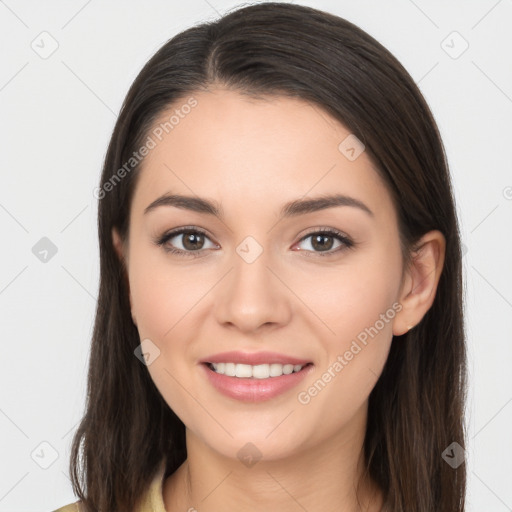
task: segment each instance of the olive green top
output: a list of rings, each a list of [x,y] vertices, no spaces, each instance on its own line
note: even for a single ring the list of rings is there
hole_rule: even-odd
[[[162,463],[147,492],[142,499],[140,506],[136,510],[135,512],[166,512],[163,499],[163,480],[165,468],[165,463]],[[66,505],[52,512],[82,512],[82,508],[80,506],[80,501],[79,501]]]

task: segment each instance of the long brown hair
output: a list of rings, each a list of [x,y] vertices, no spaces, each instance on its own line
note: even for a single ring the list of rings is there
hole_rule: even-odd
[[[157,390],[145,366],[133,355],[141,340],[131,317],[125,266],[116,255],[110,232],[115,225],[124,240],[128,237],[130,206],[141,165],[133,162],[133,152],[142,146],[158,116],[172,105],[215,83],[255,97],[274,95],[302,98],[334,116],[364,143],[367,152],[390,191],[397,213],[404,262],[408,263],[416,241],[429,230],[439,229],[446,238],[445,260],[434,303],[413,331],[394,337],[386,365],[369,398],[368,421],[364,447],[366,472],[384,491],[386,511],[399,512],[462,512],[465,506],[466,464],[448,464],[442,454],[454,441],[465,448],[466,352],[463,319],[463,291],[460,237],[452,189],[444,148],[430,109],[407,71],[382,45],[358,27],[342,18],[309,7],[280,3],[263,3],[234,10],[216,21],[197,25],[173,37],[144,65],[125,98],[108,147],[97,195],[99,202],[100,285],[89,364],[86,411],[73,439],[70,467],[73,489],[87,512],[131,512],[147,488],[161,462],[166,464],[165,477],[171,474],[186,460],[185,427]]]

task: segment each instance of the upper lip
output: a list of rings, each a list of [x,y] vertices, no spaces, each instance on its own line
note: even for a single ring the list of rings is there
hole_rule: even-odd
[[[310,361],[283,354],[265,351],[251,353],[236,351],[229,351],[211,355],[201,360],[200,363],[215,363],[228,362],[252,365],[269,364],[282,364],[305,365],[309,363]]]

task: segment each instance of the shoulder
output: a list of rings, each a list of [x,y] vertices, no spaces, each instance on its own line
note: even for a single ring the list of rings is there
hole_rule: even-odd
[[[81,512],[81,508],[79,506],[80,500],[76,502],[72,503],[59,508],[51,512]]]

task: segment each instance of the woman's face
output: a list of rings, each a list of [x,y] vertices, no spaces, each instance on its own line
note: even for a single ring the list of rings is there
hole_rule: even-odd
[[[151,148],[144,160],[132,204],[126,253],[132,312],[147,359],[149,372],[163,397],[194,437],[220,454],[234,459],[252,455],[274,460],[327,443],[350,443],[364,431],[368,396],[383,369],[397,325],[402,269],[397,218],[389,194],[366,154],[347,129],[321,109],[301,100],[281,97],[256,100],[232,91],[218,90],[193,94],[197,104],[192,108],[181,108],[188,99],[170,108],[154,126],[158,127],[178,110],[179,114],[166,129],[153,129]],[[205,364],[227,350],[243,353],[220,357],[217,362],[242,363],[244,355],[266,354],[252,366],[225,365],[224,371],[259,377],[241,377],[217,374]],[[338,195],[353,198],[337,205],[313,202],[319,198]],[[297,373],[287,374],[293,359],[310,363]],[[170,232],[185,226],[189,233],[171,235],[161,246],[157,242]],[[166,201],[154,202],[165,195],[186,196],[190,200]],[[219,210],[215,215],[201,201],[215,204]],[[285,204],[298,202],[284,212]],[[317,233],[325,229],[341,234],[325,233]]]

